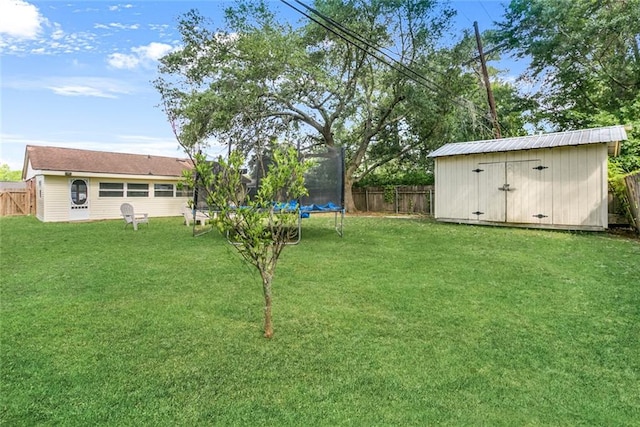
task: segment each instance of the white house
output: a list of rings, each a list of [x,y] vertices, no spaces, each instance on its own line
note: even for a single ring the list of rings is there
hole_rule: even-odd
[[[618,155],[620,141],[628,139],[623,126],[607,127],[492,140],[447,144],[429,154],[435,161],[435,187],[436,191],[435,216],[437,220],[450,222],[565,229],[602,230],[608,228],[608,155]]]
[[[110,219],[121,218],[120,205],[127,202],[132,204],[137,212],[148,213],[150,217],[176,216],[181,215],[182,208],[192,196],[192,192],[177,189],[184,169],[191,169],[191,162],[186,159],[145,155],[128,154],[30,145],[26,147],[22,176],[24,180],[32,180],[35,184],[36,217],[44,222],[72,221]]]

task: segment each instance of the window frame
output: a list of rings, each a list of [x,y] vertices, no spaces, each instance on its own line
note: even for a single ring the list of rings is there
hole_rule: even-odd
[[[175,185],[172,183],[154,183],[154,197],[160,197],[164,198],[171,197],[171,198],[175,196]],[[164,186],[166,188],[161,188]]]
[[[125,184],[121,182],[100,182],[99,185],[99,194],[98,192],[99,197],[112,198],[124,197],[125,191],[126,191]],[[105,188],[107,187],[113,187],[111,188]]]
[[[149,183],[126,183],[126,197],[131,198],[136,198],[149,197]]]

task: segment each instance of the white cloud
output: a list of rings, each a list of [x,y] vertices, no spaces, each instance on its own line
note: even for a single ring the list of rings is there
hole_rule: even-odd
[[[109,54],[107,61],[110,66],[120,69],[134,69],[141,66],[151,66],[156,61],[173,50],[173,46],[163,43],[153,42],[144,46],[133,47],[130,54],[118,53]]]
[[[36,7],[21,0],[0,0],[0,54],[23,55],[27,54],[38,55],[51,55],[63,53],[74,53],[95,50],[98,35],[88,32],[67,33],[59,23],[50,21],[41,15]]]
[[[169,25],[167,24],[148,24],[148,28],[153,31],[157,31],[161,33],[165,33],[169,28]]]
[[[115,144],[120,143],[122,144],[113,147],[106,151],[131,152],[138,154],[147,154],[172,157],[183,157],[186,155],[181,151],[177,142],[174,137],[159,137],[137,134],[139,135],[117,135],[114,139]]]
[[[113,98],[117,97],[113,94],[105,91],[99,88],[92,87],[86,86],[68,86],[49,87],[53,92],[59,95],[68,96],[87,96],[94,97]]]
[[[10,79],[3,82],[3,87],[20,90],[49,90],[59,95],[66,96],[85,96],[105,98],[116,98],[120,95],[124,95],[133,93],[139,90],[131,83],[115,79],[98,77],[77,76],[75,77],[49,77],[42,79]]]
[[[153,42],[148,45],[132,48],[132,51],[144,58],[150,59],[155,61],[159,59],[164,56],[172,50],[172,46],[162,43]]]
[[[54,40],[58,40],[62,39],[65,35],[65,33],[62,29],[62,28],[59,23],[54,23],[53,25],[54,29],[50,37]]]
[[[154,136],[138,134],[105,134],[100,137],[94,133],[88,134],[84,132],[59,132],[53,135],[47,132],[46,136],[0,133],[0,141],[2,141],[2,150],[0,154],[0,163],[8,163],[11,170],[22,170],[26,145],[52,146],[56,147],[139,154],[147,154],[160,156],[184,158],[185,154],[180,148],[175,139],[169,132],[164,136]],[[207,153],[210,158],[215,158],[226,153],[227,147],[214,142]]]
[[[77,77],[73,78],[64,78],[54,79],[52,83],[46,87],[58,95],[67,96],[81,96],[107,98],[117,98],[119,95],[132,93],[133,89],[128,84],[114,79],[91,77]]]
[[[108,24],[104,24],[98,23],[94,24],[94,28],[97,29],[109,29],[130,30],[136,30],[140,28],[140,24],[134,24],[128,25],[120,23],[114,22]]]
[[[20,39],[27,39],[29,40],[36,39],[42,30],[42,24],[46,23],[46,19],[40,13],[37,7],[29,3],[22,0],[0,0],[0,10],[2,10],[2,14],[0,14],[0,34],[3,34]]]
[[[131,4],[127,4],[121,5],[123,4],[119,4],[117,5],[113,5],[108,7],[108,10],[111,11],[118,11],[122,9],[128,9],[133,8],[133,5]]]
[[[115,68],[122,69],[132,69],[137,68],[140,63],[140,58],[134,55],[131,55],[119,53],[114,53],[109,55],[108,62],[109,65]]]
[[[166,137],[159,137],[138,134],[134,135],[117,135],[109,142],[110,146],[103,151],[127,152],[137,154],[147,154],[170,157],[185,157],[186,155],[179,146],[173,135]],[[211,140],[206,153],[207,157],[214,159],[221,155],[224,155],[228,149],[227,144],[220,144],[216,139]]]

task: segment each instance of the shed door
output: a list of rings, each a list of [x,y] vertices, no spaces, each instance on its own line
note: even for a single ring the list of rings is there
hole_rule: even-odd
[[[550,207],[545,201],[545,197],[551,197],[549,168],[539,160],[506,162],[506,181],[509,185],[505,195],[507,199],[507,211],[506,216],[507,222],[536,224],[541,223],[551,223]]]
[[[79,220],[89,220],[89,181],[86,179],[77,179],[69,179],[70,202],[69,221]]]
[[[474,214],[479,220],[497,222],[505,222],[506,218],[506,195],[504,191],[499,191],[498,188],[504,185],[506,178],[506,162],[500,162],[498,163],[491,163],[479,164],[477,169],[473,171],[478,174],[478,209]]]
[[[478,209],[474,214],[479,220],[495,222],[528,223],[551,223],[551,217],[545,202],[545,197],[551,194],[547,191],[550,184],[547,173],[548,167],[542,165],[540,160],[503,162],[479,164],[474,172],[478,173]]]

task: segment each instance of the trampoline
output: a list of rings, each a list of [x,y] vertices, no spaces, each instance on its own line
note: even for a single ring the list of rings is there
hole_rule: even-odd
[[[301,237],[301,220],[317,213],[334,213],[334,230],[342,238],[345,212],[344,199],[345,152],[344,148],[328,148],[321,151],[317,150],[309,153],[300,153],[300,159],[311,161],[311,166],[305,174],[305,185],[309,194],[297,200],[273,200],[278,211],[287,212],[298,211],[297,237],[289,244],[297,244]],[[259,156],[255,162],[251,181],[243,181],[249,197],[253,197],[256,193],[262,179],[270,164],[269,156]],[[216,213],[217,209],[206,204],[206,196],[210,190],[197,184],[194,193],[193,209],[194,219],[197,212]],[[197,231],[194,222],[194,237],[212,229]]]
[[[343,229],[345,209],[344,204],[344,183],[345,169],[344,162],[345,152],[344,148],[330,148],[325,151],[306,154],[302,156],[305,160],[311,161],[312,165],[305,175],[305,184],[309,194],[300,199],[301,218],[307,218],[314,213],[334,213],[335,220],[334,227],[339,236],[343,238]]]
[[[300,158],[311,162],[311,166],[305,174],[305,185],[308,191],[308,195],[302,197],[298,200],[293,200],[282,202],[289,209],[296,207],[299,211],[301,219],[308,218],[315,213],[334,213],[334,228],[339,236],[343,238],[343,230],[345,210],[344,203],[344,183],[345,167],[344,163],[345,153],[344,148],[331,148],[305,153],[300,153]],[[269,160],[267,156],[260,158],[260,165],[255,168],[256,172],[253,191],[259,187],[262,176],[260,172],[268,169]],[[301,235],[301,224],[298,231],[298,242]]]

